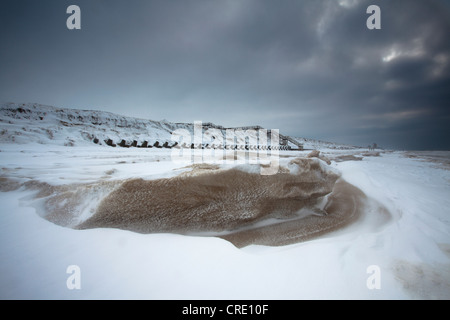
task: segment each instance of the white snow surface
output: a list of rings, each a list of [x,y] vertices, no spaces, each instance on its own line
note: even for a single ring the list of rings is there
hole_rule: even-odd
[[[2,103],[0,107],[0,141],[4,143],[25,144],[34,143],[46,145],[64,145],[68,146],[81,145],[90,145],[96,137],[101,144],[105,145],[105,140],[111,139],[117,144],[124,140],[129,143],[136,139],[140,144],[145,140],[152,142],[159,141],[161,145],[165,142],[171,142],[171,132],[176,129],[193,129],[193,124],[177,124],[164,121],[157,121],[128,117],[103,111],[84,110],[60,108],[32,103]]]
[[[128,231],[104,228],[85,230],[76,230],[56,225],[42,218],[30,201],[33,191],[21,189],[0,193],[0,299],[450,299],[450,172],[447,167],[422,156],[410,159],[402,152],[386,152],[377,157],[365,157],[360,161],[332,162],[331,166],[342,174],[342,178],[361,189],[372,199],[381,203],[390,211],[392,218],[386,225],[375,227],[369,211],[365,218],[346,228],[309,241],[280,247],[252,246],[239,249],[221,238],[162,234],[140,234]],[[23,183],[32,179],[55,185],[117,180],[140,177],[150,179],[173,176],[189,169],[171,161],[169,149],[110,148],[92,144],[76,145],[71,147],[47,143],[17,143],[5,142],[0,144],[0,176]],[[66,282],[70,275],[66,271],[71,264],[80,267],[81,289],[68,289]],[[380,289],[369,289],[367,283],[373,274],[366,272],[372,265],[379,266]],[[281,163],[306,152],[280,151]],[[328,156],[344,154],[342,150],[327,149],[323,152]],[[99,201],[103,194],[93,195],[91,201]],[[439,157],[449,159],[450,153],[439,153]]]
[[[149,146],[157,142],[160,146],[167,142],[170,146],[176,142],[185,143],[189,146],[191,142],[207,144],[234,144],[243,145],[247,142],[251,141],[256,143],[258,139],[257,132],[261,127],[255,126],[231,128],[229,135],[226,128],[208,122],[203,124],[198,118],[203,127],[202,141],[196,141],[194,123],[173,123],[165,120],[157,121],[123,116],[108,112],[100,111],[60,108],[33,103],[1,103],[0,108],[0,143],[9,144],[25,144],[34,143],[43,145],[80,146],[92,145],[95,139],[99,145],[106,146],[106,141],[111,139],[116,146],[123,140],[126,145],[131,145],[135,140],[139,147],[146,140]],[[173,135],[177,130],[187,132],[193,138],[186,142],[180,137]],[[290,142],[290,146],[298,148]]]

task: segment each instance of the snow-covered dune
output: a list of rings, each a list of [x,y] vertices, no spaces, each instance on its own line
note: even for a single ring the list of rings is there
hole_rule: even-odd
[[[5,103],[0,106],[0,143],[7,143],[23,144],[32,143],[71,146],[84,146],[92,144],[128,147],[168,147],[173,146],[177,143],[175,134],[177,130],[183,130],[193,137],[195,133],[195,123],[174,123],[166,121],[157,121],[123,116],[105,111],[84,110],[61,108],[30,103],[25,104]],[[230,146],[249,144],[249,140],[257,143],[259,130],[267,130],[257,126],[253,126],[234,128],[227,128],[210,123],[205,123],[200,125],[202,140],[198,142],[204,147],[214,145],[223,147],[228,144]],[[295,148],[302,147],[296,139],[281,135],[285,140],[286,145]],[[231,129],[233,135],[227,135],[227,129]],[[184,142],[189,149],[193,140],[188,143]],[[275,141],[270,145],[278,145],[280,141]],[[268,130],[269,137],[272,131]]]
[[[134,139],[141,143],[146,140],[152,144],[158,140],[161,144],[171,141],[171,132],[178,128],[192,128],[192,124],[177,124],[161,121],[147,120],[123,116],[103,111],[84,110],[59,108],[32,103],[24,104],[9,103],[1,105],[0,112],[0,141],[21,144],[32,143],[62,145],[71,146],[92,144],[95,138],[99,144],[105,144],[105,140],[112,139],[116,145],[124,139],[129,145]]]

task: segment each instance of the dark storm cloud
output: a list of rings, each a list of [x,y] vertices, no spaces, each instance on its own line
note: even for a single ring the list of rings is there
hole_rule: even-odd
[[[450,29],[448,1],[400,0],[290,0],[278,1],[256,0],[112,1],[3,1],[0,13],[1,50],[0,99],[6,101],[30,101],[70,107],[93,108],[153,119],[166,118],[173,121],[210,121],[229,126],[256,124],[279,129],[284,133],[363,145],[374,142],[388,147],[409,148],[450,148],[448,122],[449,118],[450,44],[447,39]],[[65,28],[66,9],[69,4],[78,4],[82,11],[82,30],[70,31]],[[371,4],[380,5],[382,12],[382,30],[366,29],[366,9]]]

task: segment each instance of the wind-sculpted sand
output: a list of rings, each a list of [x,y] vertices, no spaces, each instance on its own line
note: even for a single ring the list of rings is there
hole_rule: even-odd
[[[248,245],[253,244],[276,246],[286,245],[308,240],[342,228],[357,220],[362,214],[365,207],[366,197],[362,191],[348,183],[342,180],[338,180],[334,187],[332,192],[328,198],[324,209],[325,215],[317,215],[313,214],[293,220],[276,223],[266,226],[258,227],[231,233],[221,237],[231,242],[238,247],[244,247]]]
[[[133,179],[87,184],[55,186],[33,181],[24,184],[25,188],[38,190],[33,200],[41,216],[57,224],[77,229],[108,228],[117,228],[142,233],[174,233],[194,235],[213,235],[228,240],[238,247],[244,247],[251,244],[276,246],[289,244],[311,239],[341,228],[357,220],[365,209],[366,197],[363,192],[341,179],[338,173],[322,161],[314,158],[297,158],[292,160],[275,175],[259,175],[259,165],[247,165],[224,170],[216,165],[200,164],[192,166],[191,170],[174,177],[154,180]]]
[[[80,228],[110,227],[125,229],[143,233],[158,232],[171,232],[184,233],[210,231],[220,232],[234,230],[269,218],[286,219],[295,217],[299,210],[306,207],[315,207],[332,189],[339,176],[316,159],[294,159],[289,165],[289,169],[275,175],[263,176],[257,170],[253,173],[234,168],[225,170],[199,168],[190,173],[167,179],[150,180],[134,179],[126,181],[102,201],[94,215],[78,227]]]

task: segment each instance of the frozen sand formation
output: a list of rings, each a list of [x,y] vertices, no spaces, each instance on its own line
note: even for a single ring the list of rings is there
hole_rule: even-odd
[[[41,183],[28,185],[38,189],[37,198],[43,199],[45,208],[42,216],[55,223],[77,229],[105,228],[117,228],[142,233],[159,233],[164,232],[195,235],[209,235],[218,236],[231,242],[239,248],[252,244],[275,245],[285,245],[313,238],[343,227],[357,220],[362,213],[367,199],[363,192],[341,179],[338,173],[318,158],[297,158],[292,160],[275,175],[264,176],[259,174],[259,165],[248,165],[226,169],[213,165],[204,164],[192,166],[192,170],[174,177],[154,180],[134,179],[85,185],[67,186],[51,186]],[[93,214],[84,219],[77,218],[77,210],[93,190],[97,190],[97,206],[92,209]],[[386,215],[386,210],[380,208],[380,214]]]

